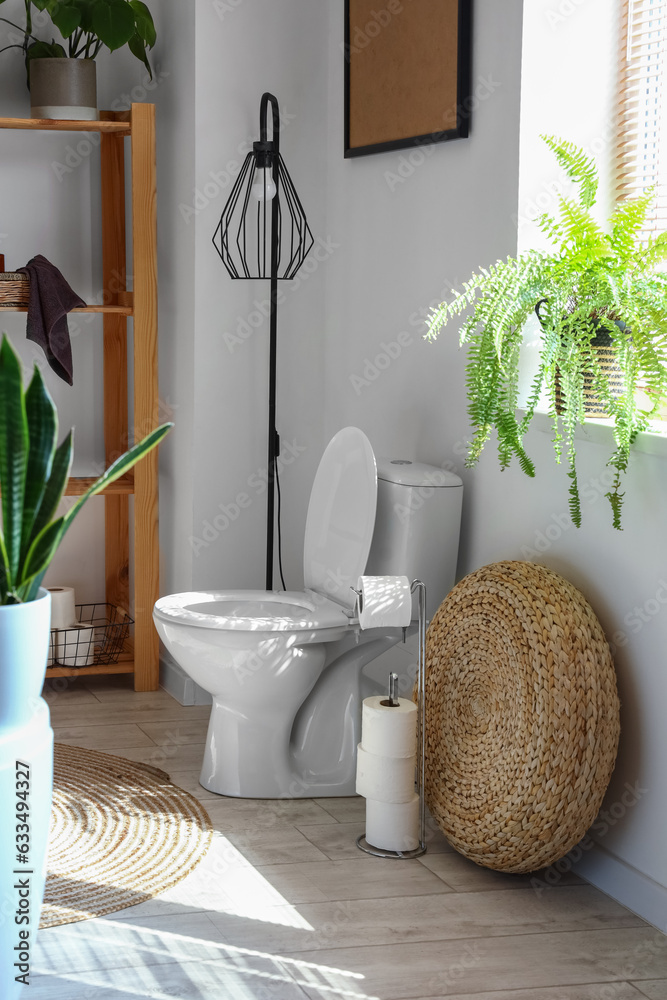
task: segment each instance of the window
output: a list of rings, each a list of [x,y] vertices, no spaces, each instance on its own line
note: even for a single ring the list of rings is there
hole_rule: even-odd
[[[667,0],[622,0],[619,125],[617,168],[618,177],[617,194],[619,199],[638,196],[649,187],[655,187],[656,203],[641,234],[644,239],[650,234],[667,230],[667,95]]]

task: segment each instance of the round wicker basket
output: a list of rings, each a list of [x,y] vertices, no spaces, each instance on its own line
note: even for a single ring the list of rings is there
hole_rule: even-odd
[[[24,307],[28,306],[29,298],[30,282],[28,276],[21,273],[11,272],[0,272],[0,305],[7,308]]]
[[[509,872],[525,872],[540,869],[561,858],[583,837],[598,812],[614,766],[620,730],[615,670],[602,628],[587,601],[570,583],[545,567],[512,560],[489,565],[465,577],[449,594],[429,625],[426,655],[426,756],[425,795],[430,812],[456,850],[482,866]]]

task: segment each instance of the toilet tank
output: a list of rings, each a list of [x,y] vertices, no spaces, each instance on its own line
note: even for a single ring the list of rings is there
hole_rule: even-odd
[[[378,486],[377,507],[373,539],[365,573],[369,575],[406,575],[410,581],[418,579],[425,583],[427,591],[427,619],[431,618],[455,582],[460,530],[463,487],[462,480],[454,474],[434,466],[405,460],[377,458]],[[417,613],[416,597],[413,606],[414,618]]]

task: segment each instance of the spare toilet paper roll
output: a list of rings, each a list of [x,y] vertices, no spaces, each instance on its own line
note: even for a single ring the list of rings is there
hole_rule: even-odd
[[[406,576],[360,576],[357,589],[362,593],[359,600],[359,624],[362,629],[384,627],[406,626],[410,624],[412,615],[412,599],[410,591],[410,584]]]
[[[59,664],[72,667],[81,667],[93,665],[95,654],[94,642],[95,634],[95,626],[76,623],[67,629],[56,633],[56,657]]]
[[[419,796],[415,793],[408,803],[390,803],[370,799],[366,799],[366,827],[365,836],[368,843],[379,849],[403,852],[414,850],[419,846],[420,806]]]
[[[416,752],[416,739],[417,705],[410,700],[398,698],[398,706],[391,707],[381,703],[389,701],[385,696],[375,696],[364,699],[362,709],[362,729],[361,744],[366,752],[382,757],[412,757]]]
[[[75,597],[74,589],[70,587],[49,587],[48,590],[51,595],[51,629],[66,629],[76,622]]]
[[[403,803],[410,802],[415,792],[415,777],[416,755],[409,757],[395,757],[377,756],[368,752],[359,744],[357,754],[356,791],[360,796],[390,803]]]

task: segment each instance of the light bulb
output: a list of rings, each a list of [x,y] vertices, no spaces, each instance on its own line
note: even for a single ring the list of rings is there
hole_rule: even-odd
[[[254,181],[251,189],[253,197],[259,202],[264,201],[271,201],[276,195],[277,189],[273,179],[273,173],[272,168],[266,167],[261,168],[257,168]]]

